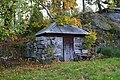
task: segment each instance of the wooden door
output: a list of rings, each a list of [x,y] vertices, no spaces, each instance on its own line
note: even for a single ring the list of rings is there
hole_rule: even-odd
[[[73,37],[68,36],[64,36],[66,37],[63,37],[63,49],[64,47],[63,52],[64,61],[69,61],[73,60],[74,49],[73,51],[74,47],[73,46]]]

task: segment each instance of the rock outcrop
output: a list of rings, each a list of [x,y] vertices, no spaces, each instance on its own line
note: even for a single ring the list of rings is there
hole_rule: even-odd
[[[120,13],[106,13],[100,14],[96,13],[94,16],[94,18],[92,19],[96,26],[100,28],[101,29],[105,30],[109,30],[113,28],[116,28],[120,30]]]

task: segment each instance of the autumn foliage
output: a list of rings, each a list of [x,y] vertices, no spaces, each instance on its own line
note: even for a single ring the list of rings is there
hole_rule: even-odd
[[[67,25],[75,26],[81,28],[82,28],[82,26],[80,20],[81,19],[74,18],[76,17],[71,18],[67,16],[60,16],[56,19],[58,24],[58,25],[62,26]]]

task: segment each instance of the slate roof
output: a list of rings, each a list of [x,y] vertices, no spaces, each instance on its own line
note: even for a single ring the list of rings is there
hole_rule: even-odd
[[[55,22],[51,24],[47,29],[43,29],[39,31],[39,32],[34,35],[39,36],[41,36],[45,34],[66,34],[79,35],[86,35],[90,34],[86,31],[82,29],[78,28],[74,26],[68,26],[70,25],[62,26],[58,26]]]

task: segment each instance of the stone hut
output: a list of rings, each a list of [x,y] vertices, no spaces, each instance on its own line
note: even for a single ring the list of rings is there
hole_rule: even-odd
[[[82,43],[85,36],[89,34],[87,31],[81,29],[74,26],[68,26],[70,25],[62,26],[58,26],[57,23],[55,23],[51,24],[47,29],[40,30],[37,34],[36,32],[36,42],[34,44],[35,48],[34,49],[34,53],[33,51],[34,55],[33,56],[38,58],[38,59],[40,58],[45,59],[46,55],[48,56],[52,54],[50,53],[54,53],[54,55],[58,62],[59,61],[72,61],[74,60],[74,56],[77,52],[80,53],[86,52],[86,50],[83,50],[83,43]]]

